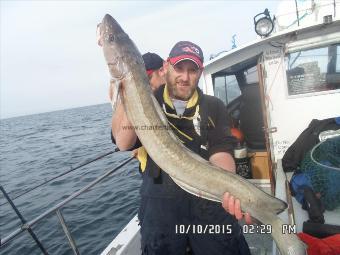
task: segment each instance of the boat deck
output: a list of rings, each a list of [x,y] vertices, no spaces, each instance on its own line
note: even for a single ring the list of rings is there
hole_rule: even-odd
[[[140,243],[139,222],[136,215],[107,247],[100,255],[128,255],[140,254]],[[278,254],[275,243],[270,234],[244,234],[253,255],[274,255]],[[276,196],[282,200],[287,202],[285,184],[286,176],[282,169],[281,160],[278,160],[276,172]],[[302,223],[308,219],[307,211],[303,210],[298,202],[293,198],[293,205],[296,224],[296,231],[297,233],[302,231]],[[332,224],[339,225],[340,207],[333,211],[325,211],[324,216],[327,224]],[[250,181],[268,193],[270,193],[270,182],[266,179],[254,179]],[[286,210],[278,216],[284,221],[284,223],[289,223],[287,210]],[[290,179],[293,173],[288,173],[286,178]],[[244,224],[240,221],[240,225]]]

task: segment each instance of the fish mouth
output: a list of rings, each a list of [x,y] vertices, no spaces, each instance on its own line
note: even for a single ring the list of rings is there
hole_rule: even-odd
[[[116,58],[112,58],[111,61],[108,61],[107,64],[109,68],[111,76],[115,79],[120,80],[121,80],[127,77],[129,72],[128,73],[128,68],[124,61],[123,61],[121,57],[114,57]]]
[[[111,75],[114,79],[121,80],[126,76],[124,72],[123,71],[119,71],[117,67],[117,63],[108,63],[108,65]]]

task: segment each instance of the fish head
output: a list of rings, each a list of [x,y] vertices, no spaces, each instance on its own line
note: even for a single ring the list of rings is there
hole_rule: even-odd
[[[104,34],[105,38],[103,38],[109,42],[115,41],[114,40],[114,36],[116,36],[120,34],[125,34],[124,30],[123,30],[119,24],[111,15],[107,14],[106,14],[103,19],[101,25],[101,31],[103,27],[104,29]]]
[[[131,50],[129,50],[132,42],[116,20],[108,14],[106,14],[101,23],[97,27],[98,44],[103,47],[104,55],[107,63],[109,67],[110,73],[113,78],[119,80],[124,78],[127,74],[129,69],[127,65],[129,59],[131,54]]]

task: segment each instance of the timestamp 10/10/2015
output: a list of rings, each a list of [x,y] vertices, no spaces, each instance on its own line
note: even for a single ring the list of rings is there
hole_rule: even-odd
[[[187,225],[183,224],[176,224],[175,229],[175,234],[231,234],[233,230],[232,225],[222,224],[223,225],[215,224],[202,225],[200,224],[191,224]],[[243,234],[272,234],[272,225],[268,224],[246,224],[241,226],[241,230]],[[295,225],[283,224],[282,227],[282,234],[295,234],[297,233]]]
[[[175,233],[178,234],[231,234],[233,230],[233,229],[232,225],[228,225],[224,224],[221,225],[217,224],[210,224],[206,225],[196,224],[191,224],[187,225],[183,224],[177,224],[175,227]],[[241,227],[241,231],[245,234],[271,234],[272,232],[272,226],[270,225],[242,225]]]

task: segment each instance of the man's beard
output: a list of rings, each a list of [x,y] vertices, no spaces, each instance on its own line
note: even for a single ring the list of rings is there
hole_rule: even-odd
[[[186,101],[190,99],[194,92],[196,88],[196,86],[192,88],[189,89],[187,93],[183,94],[182,93],[178,93],[177,89],[177,85],[175,80],[170,80],[167,75],[165,78],[168,89],[168,90],[170,97],[177,99]]]

